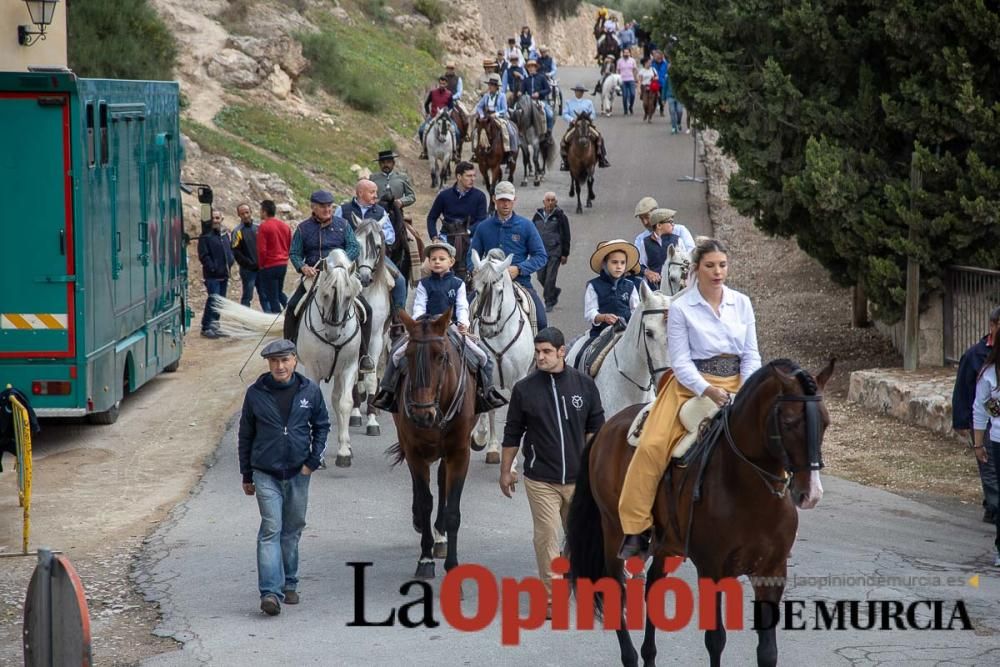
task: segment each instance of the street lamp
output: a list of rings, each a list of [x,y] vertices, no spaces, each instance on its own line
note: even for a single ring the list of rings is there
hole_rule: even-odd
[[[30,46],[40,39],[44,40],[46,27],[50,25],[54,16],[58,0],[24,0],[32,22],[39,30],[31,30],[29,25],[18,25],[18,43],[23,46]]]

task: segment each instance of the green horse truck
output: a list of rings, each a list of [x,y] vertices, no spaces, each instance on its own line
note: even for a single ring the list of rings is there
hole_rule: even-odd
[[[114,423],[124,396],[163,372],[177,370],[187,324],[187,262],[182,217],[180,167],[183,156],[179,130],[179,88],[176,82],[90,80],[64,70],[0,73],[0,203],[3,209],[0,238],[0,387],[11,385],[25,393],[40,416],[66,417],[86,415],[94,423]]]

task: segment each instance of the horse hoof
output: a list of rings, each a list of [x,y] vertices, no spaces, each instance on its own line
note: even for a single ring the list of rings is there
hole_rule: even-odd
[[[377,425],[370,425],[366,427],[366,436],[380,436],[381,434],[380,426],[376,424]]]
[[[427,579],[431,580],[435,578],[435,564],[432,560],[431,562],[422,562],[418,563],[414,577],[418,579]]]
[[[337,455],[335,459],[335,466],[342,468],[347,468],[351,467],[352,463],[352,455]]]
[[[582,214],[583,212],[583,208],[580,206],[579,205],[576,209],[576,213],[578,214]]]
[[[363,417],[359,415],[357,416],[351,416],[349,420],[349,427],[358,427],[362,426],[363,422]]]
[[[586,208],[592,208],[593,205],[591,201],[590,203],[589,200],[586,204]]]
[[[447,556],[447,542],[435,542],[433,548],[433,557],[436,559],[445,559]]]
[[[534,187],[539,187],[540,183],[540,181],[536,180],[533,183]]]
[[[499,452],[491,452],[486,453],[485,462],[488,464],[500,464],[500,456]]]

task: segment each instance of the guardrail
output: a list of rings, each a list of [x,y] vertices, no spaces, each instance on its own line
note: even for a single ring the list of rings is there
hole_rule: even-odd
[[[989,313],[1000,304],[1000,271],[976,267],[958,266],[949,266],[946,274],[943,301],[943,327],[944,357],[946,362],[957,363],[964,352],[989,331]]]

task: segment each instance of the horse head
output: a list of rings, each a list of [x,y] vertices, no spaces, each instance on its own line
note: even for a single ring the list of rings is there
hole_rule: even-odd
[[[351,273],[352,263],[343,250],[336,248],[331,251],[324,260],[317,275],[314,296],[324,325],[337,327],[342,326],[352,315],[353,302],[361,294],[361,282]]]
[[[665,276],[661,278],[661,290],[666,288],[671,296],[676,295],[687,285],[691,259],[690,254],[676,245],[668,246],[666,261],[664,265],[666,267]]]
[[[355,265],[362,287],[368,287],[376,276],[380,275],[384,267],[385,249],[385,239],[379,221],[371,218],[363,219],[352,213],[352,225],[360,247],[360,251]]]
[[[670,302],[670,297],[660,292],[652,290],[644,281],[639,285],[640,304],[630,319],[626,330],[627,344],[636,346],[644,359],[651,387],[655,387],[661,373],[671,367],[667,341],[667,325]]]
[[[437,318],[426,317],[415,320],[404,311],[400,311],[399,317],[407,332],[409,338],[405,352],[408,372],[405,377],[402,395],[402,405],[404,413],[414,425],[420,428],[438,428],[445,419],[443,408],[447,409],[447,404],[455,402],[464,368],[460,360],[454,359],[450,353],[451,345],[446,334],[451,322],[452,312],[450,308]]]
[[[815,378],[789,359],[773,360],[753,374],[739,391],[733,405],[734,421],[746,411],[748,418],[742,428],[734,422],[733,435],[740,441],[763,436],[765,455],[778,464],[784,474],[790,476],[790,481],[780,479],[789,485],[794,504],[801,509],[811,509],[818,504],[823,494],[819,471],[823,468],[821,445],[824,433],[831,420],[823,399],[823,390],[833,372],[835,359],[831,359]],[[774,476],[761,475],[762,469],[756,470],[773,490]]]
[[[451,117],[451,112],[447,107],[443,107],[438,112],[433,121],[435,132],[435,138],[440,143],[444,143],[451,134],[452,130]]]
[[[508,270],[513,260],[513,254],[505,255],[503,251],[495,248],[489,251],[484,259],[480,259],[477,251],[472,249],[473,286],[477,294],[473,317],[485,324],[495,324],[500,318],[504,303],[509,297],[513,306],[513,281]]]

